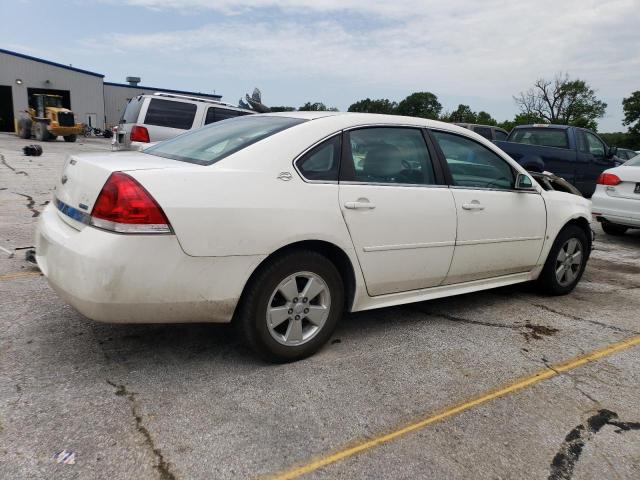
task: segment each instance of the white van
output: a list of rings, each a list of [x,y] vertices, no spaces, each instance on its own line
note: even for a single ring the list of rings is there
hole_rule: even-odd
[[[141,149],[148,143],[156,142],[174,137],[188,130],[198,128],[204,125],[226,119],[255,113],[254,111],[241,108],[214,100],[157,92],[158,93],[140,95],[130,99],[124,111],[112,140],[112,145],[115,150]]]

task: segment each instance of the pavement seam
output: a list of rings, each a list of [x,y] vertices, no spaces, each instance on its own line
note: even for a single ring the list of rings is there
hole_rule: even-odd
[[[617,331],[623,333],[640,334],[640,332],[611,325],[595,320],[586,319],[575,315],[559,311],[545,305],[529,302],[530,305],[540,308],[546,311],[566,318],[572,320],[579,322],[584,322],[603,327]]]
[[[171,471],[168,463],[165,459],[160,449],[156,447],[152,437],[148,429],[143,425],[142,416],[138,411],[136,393],[128,390],[125,385],[119,385],[109,380],[105,382],[116,389],[115,395],[125,397],[129,402],[132,415],[135,421],[137,431],[143,436],[145,443],[156,459],[157,463],[154,467],[158,472],[161,480],[177,480],[177,477]]]

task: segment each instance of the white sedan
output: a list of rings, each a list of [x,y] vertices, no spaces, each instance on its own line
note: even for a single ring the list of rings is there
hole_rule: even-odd
[[[142,152],[120,152],[74,155],[67,160],[52,202],[41,215],[36,234],[36,261],[57,293],[85,316],[99,321],[141,323],[174,322],[234,322],[248,344],[262,356],[273,361],[289,361],[311,355],[327,341],[344,311],[361,311],[477,291],[532,280],[550,294],[570,293],[582,276],[591,248],[590,202],[578,196],[556,191],[544,191],[520,165],[486,139],[462,127],[418,118],[353,113],[293,112],[241,117],[217,123],[158,144]]]
[[[623,235],[630,228],[640,228],[640,154],[619,166],[605,171],[598,177],[596,189],[592,197],[593,207],[593,215],[600,222],[605,233],[612,235]]]

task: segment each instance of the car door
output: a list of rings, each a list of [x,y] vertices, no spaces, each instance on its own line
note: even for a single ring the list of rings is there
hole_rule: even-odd
[[[605,169],[614,167],[614,162],[612,158],[607,158],[607,147],[597,136],[590,132],[585,130],[576,130],[577,154],[578,159],[575,186],[587,197],[591,197],[595,189],[597,179],[600,173]]]
[[[452,194],[445,184],[442,169],[435,161],[435,152],[429,145],[423,129],[404,127],[368,127],[355,129],[345,132],[339,186],[339,201],[364,277],[368,293],[373,296],[433,287],[442,283],[450,266],[455,242],[456,228],[456,212]]]
[[[546,210],[544,201],[538,191],[519,191],[514,189],[516,172],[508,162],[486,146],[468,137],[434,129],[431,133],[440,151],[446,167],[456,207],[458,221],[456,244],[452,262],[445,284],[458,283],[529,271],[536,265],[543,245],[546,228]]]

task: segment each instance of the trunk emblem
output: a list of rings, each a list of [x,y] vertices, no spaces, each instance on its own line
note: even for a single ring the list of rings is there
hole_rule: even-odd
[[[276,177],[279,179],[283,181],[290,181],[292,178],[292,176],[290,172],[282,172]]]
[[[61,178],[61,183],[64,184],[67,182],[68,178],[66,174],[63,174]]]

